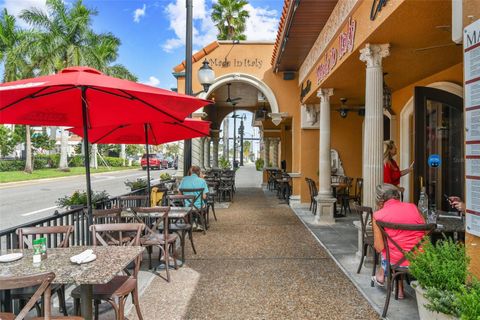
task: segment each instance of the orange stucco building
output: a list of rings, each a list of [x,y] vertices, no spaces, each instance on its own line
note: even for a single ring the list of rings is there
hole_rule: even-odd
[[[310,202],[309,190],[304,178],[311,178],[319,184],[317,223],[334,223],[331,189],[332,155],[339,157],[343,175],[355,178],[364,178],[363,203],[374,207],[374,186],[383,181],[383,140],[393,139],[398,147],[397,162],[402,170],[415,160],[415,172],[402,178],[401,185],[405,189],[404,201],[417,201],[420,186],[424,185],[437,209],[447,209],[443,194],[465,197],[464,155],[463,68],[462,29],[480,17],[480,5],[478,0],[453,1],[443,0],[422,1],[406,0],[368,1],[357,0],[301,1],[285,0],[276,43],[228,42],[214,42],[194,55],[193,74],[195,75],[203,60],[207,60],[216,73],[216,81],[202,97],[216,100],[215,104],[199,111],[198,115],[212,122],[212,143],[218,145],[220,123],[233,109],[232,104],[226,103],[228,83],[233,97],[242,96],[235,108],[256,112],[259,116],[256,123],[262,130],[264,157],[276,167],[285,159],[293,183],[292,202]],[[184,92],[184,64],[174,68],[179,92]],[[472,257],[480,239],[467,233],[466,241]],[[441,167],[432,169],[427,160],[433,155],[439,155],[443,162]],[[480,259],[472,259],[472,269],[480,274]],[[194,151],[206,150],[202,141],[194,143]],[[194,78],[193,91],[201,91],[201,85]],[[215,166],[215,159],[196,157],[209,160],[204,166]],[[340,167],[336,157],[333,166]]]

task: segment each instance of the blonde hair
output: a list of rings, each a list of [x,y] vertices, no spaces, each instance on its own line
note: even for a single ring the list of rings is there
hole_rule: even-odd
[[[384,151],[383,155],[384,161],[390,161],[392,160],[391,151],[395,146],[395,142],[392,140],[387,140],[383,142]]]

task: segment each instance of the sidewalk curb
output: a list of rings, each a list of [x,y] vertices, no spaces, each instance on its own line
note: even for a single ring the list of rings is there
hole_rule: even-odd
[[[25,184],[29,184],[41,182],[47,182],[65,179],[68,178],[76,177],[80,176],[84,176],[86,174],[74,174],[76,175],[71,175],[67,176],[50,178],[37,179],[29,180],[25,180],[13,182],[0,183],[0,189],[11,187],[20,186]],[[91,176],[97,175],[110,174],[116,172],[122,172],[139,171],[139,167],[135,169],[119,170],[111,171],[96,173],[92,173]]]

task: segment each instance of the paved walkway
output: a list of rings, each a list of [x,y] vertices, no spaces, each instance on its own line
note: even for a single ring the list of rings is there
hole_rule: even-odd
[[[198,255],[194,255],[188,247],[186,265],[177,271],[173,271],[172,282],[168,283],[155,276],[140,299],[144,319],[347,319],[379,319],[378,315],[300,221],[288,206],[279,204],[278,200],[269,193],[265,193],[261,188],[249,187],[243,188],[238,185],[236,195],[230,208],[217,210],[218,221],[212,223],[206,235],[195,233],[194,237]],[[136,319],[135,312],[130,312],[129,319]],[[239,170],[251,170],[250,166]],[[255,178],[245,179],[251,182]]]

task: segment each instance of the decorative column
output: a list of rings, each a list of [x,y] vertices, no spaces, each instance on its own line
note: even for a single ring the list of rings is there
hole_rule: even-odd
[[[382,58],[389,56],[389,44],[374,45],[370,44],[366,44],[365,48],[360,50],[360,60],[365,62],[367,66],[366,71],[365,113],[364,132],[363,159],[363,177],[364,181],[363,192],[363,205],[371,207],[375,209],[375,189],[376,185],[383,183],[383,79]]]
[[[278,168],[279,145],[280,139],[278,138],[272,138],[271,141],[273,151],[272,153],[273,157],[272,161],[273,165],[274,168]]]
[[[205,160],[204,162],[205,156],[205,147],[204,149],[205,143],[205,137],[203,137],[199,139],[199,160],[198,164],[201,169],[204,169],[205,167]]]
[[[270,160],[270,138],[264,137],[264,168],[268,168],[268,167]]]
[[[219,167],[218,163],[219,155],[219,137],[214,137],[216,136],[212,137],[213,144],[212,148],[213,146],[213,168],[217,168]]]
[[[335,223],[334,216],[334,204],[337,200],[332,197],[331,190],[331,141],[330,118],[330,98],[333,94],[333,89],[329,88],[330,89],[319,89],[316,96],[320,98],[319,130],[319,189],[317,197],[317,209],[318,213],[315,217],[315,222],[318,224],[328,224]]]
[[[204,143],[204,165],[205,169],[209,169],[211,167],[210,162],[210,142],[211,138],[209,137],[205,137]]]

